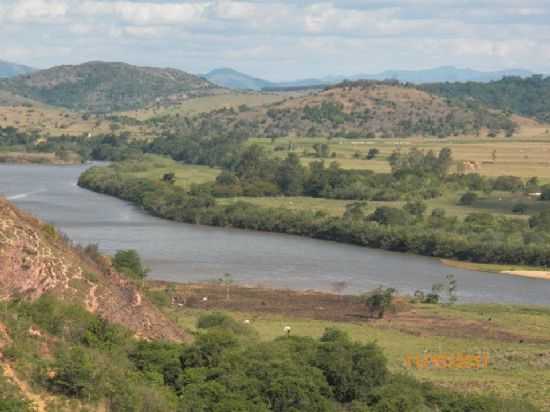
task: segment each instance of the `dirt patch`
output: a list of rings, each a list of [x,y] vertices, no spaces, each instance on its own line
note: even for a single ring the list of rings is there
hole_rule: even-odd
[[[419,313],[414,310],[404,312],[390,315],[384,319],[373,321],[377,327],[397,330],[401,332],[417,336],[442,336],[456,338],[477,338],[510,342],[527,343],[549,343],[550,339],[531,337],[509,332],[496,325],[491,321],[485,321],[461,319],[449,317],[443,317],[428,313]]]
[[[365,306],[357,296],[338,295],[311,291],[300,291],[234,286],[230,288],[229,301],[227,299],[225,286],[206,284],[177,284],[173,302],[175,306],[208,310],[212,309],[267,314],[273,314],[319,320],[342,321],[350,321],[358,319],[366,319],[368,314]],[[154,289],[165,288],[169,285],[164,282],[149,282]]]
[[[548,343],[550,339],[530,337],[512,333],[500,327],[493,320],[470,320],[433,314],[421,307],[416,307],[403,298],[397,298],[393,310],[387,311],[383,319],[374,319],[370,317],[365,305],[358,296],[332,294],[313,291],[301,291],[235,286],[230,287],[230,299],[227,300],[225,287],[214,284],[176,284],[171,305],[176,307],[209,310],[226,310],[260,315],[266,314],[297,318],[341,322],[367,322],[373,326],[386,329],[391,329],[416,336],[444,336],[457,338],[466,337],[514,342],[537,343]],[[166,289],[170,283],[155,281],[148,284],[152,289],[161,290]]]
[[[511,271],[503,271],[499,273],[519,276],[533,278],[541,279],[550,280],[550,272],[548,271],[540,271],[518,270],[515,270]]]

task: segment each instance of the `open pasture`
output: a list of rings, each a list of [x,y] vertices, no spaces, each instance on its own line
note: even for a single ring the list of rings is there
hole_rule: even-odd
[[[319,159],[315,157],[313,146],[318,143],[329,144],[330,151],[336,156],[325,159],[326,162],[336,161],[343,167],[349,169],[367,169],[379,172],[390,172],[390,167],[386,159],[395,150],[407,151],[413,148],[426,151],[431,150],[437,152],[445,147],[451,147],[455,161],[468,163],[469,171],[488,176],[511,175],[527,178],[537,176],[543,180],[550,181],[550,126],[539,125],[535,127],[523,127],[513,138],[499,137],[492,138],[484,136],[463,136],[443,139],[424,137],[401,139],[357,139],[283,138],[272,141],[268,139],[252,139],[251,141],[273,149],[277,156],[285,156],[290,146],[300,155],[305,163]],[[366,156],[370,149],[378,149],[379,153],[374,159],[366,160]]]
[[[550,321],[549,310],[544,308],[496,305],[433,305],[400,303],[397,313],[388,313],[384,319],[374,320],[360,316],[361,306],[356,297],[308,292],[250,288],[231,286],[231,300],[226,300],[225,287],[212,283],[196,285],[175,284],[175,294],[185,300],[185,305],[163,307],[167,313],[188,330],[193,330],[199,316],[210,311],[226,311],[239,321],[249,320],[261,339],[267,341],[283,335],[285,326],[290,326],[293,335],[319,338],[327,327],[336,327],[345,331],[356,341],[365,342],[375,341],[383,347],[392,371],[410,374],[425,381],[462,391],[481,393],[495,393],[505,397],[525,397],[545,411],[550,411],[550,354],[548,350]],[[408,368],[404,361],[407,356],[422,356],[426,354],[469,354],[488,353],[489,367],[478,369],[444,368]],[[149,286],[157,295],[165,293],[165,284],[153,283]],[[208,302],[202,302],[203,296],[208,296]]]
[[[190,116],[208,112],[225,108],[232,108],[236,110],[243,105],[254,107],[281,101],[293,94],[289,93],[266,93],[244,92],[232,92],[230,93],[199,97],[194,98],[178,104],[167,106],[150,107],[144,109],[118,113],[138,120],[143,121],[156,117],[173,116]]]

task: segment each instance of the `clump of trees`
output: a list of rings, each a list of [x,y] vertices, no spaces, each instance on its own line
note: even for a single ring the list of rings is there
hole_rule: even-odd
[[[506,77],[500,80],[487,83],[469,82],[439,83],[421,86],[428,91],[452,99],[474,100],[485,105],[505,111],[509,111],[535,118],[542,122],[550,122],[550,112],[547,103],[550,98],[550,76],[534,75],[528,78],[512,77]]]
[[[334,412],[344,410],[359,411],[398,412],[414,410],[459,412],[474,411],[499,412],[503,410],[536,411],[526,400],[508,401],[489,396],[464,395],[430,385],[389,371],[386,358],[378,344],[353,342],[346,333],[334,328],[327,329],[319,339],[300,337],[297,329],[291,336],[282,330],[279,337],[271,341],[261,341],[253,327],[220,312],[202,314],[197,321],[197,332],[192,343],[136,340],[125,328],[115,326],[77,305],[64,303],[48,294],[33,302],[18,299],[9,303],[8,312],[2,319],[9,327],[13,343],[2,351],[10,360],[28,364],[34,384],[46,391],[92,406],[98,403],[113,411],[159,412],[234,411],[275,411]],[[0,375],[0,407],[2,411],[32,411],[32,407]],[[55,347],[50,356],[44,357],[28,331],[32,325],[55,339]],[[392,290],[380,290],[375,296],[381,296],[381,304],[386,304]]]

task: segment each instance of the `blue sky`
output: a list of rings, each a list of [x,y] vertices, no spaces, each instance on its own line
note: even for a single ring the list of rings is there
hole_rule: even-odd
[[[371,73],[391,69],[412,69],[448,65],[488,70],[519,67],[544,72],[550,72],[550,0],[454,0],[411,0],[267,1],[259,0],[239,1],[217,0],[0,0],[0,58],[43,68],[59,64],[72,64],[92,60],[126,61],[133,64],[174,67],[200,74],[216,67],[227,66],[273,80],[281,80],[337,74]]]

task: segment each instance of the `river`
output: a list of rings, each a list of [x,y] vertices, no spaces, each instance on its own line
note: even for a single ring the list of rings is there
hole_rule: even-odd
[[[171,222],[150,216],[127,202],[81,189],[76,184],[79,174],[90,166],[0,165],[0,193],[21,208],[55,225],[72,239],[81,244],[97,243],[102,251],[111,254],[120,249],[137,249],[151,271],[149,276],[154,279],[184,282],[214,280],[229,272],[239,284],[331,291],[335,281],[345,281],[349,285],[345,292],[361,293],[379,286],[391,286],[403,293],[411,293],[418,289],[430,290],[432,284],[444,281],[447,274],[454,274],[458,283],[459,301],[534,304],[550,304],[550,281],[449,268],[434,259],[286,235],[207,227]]]

